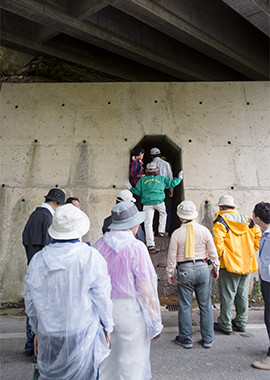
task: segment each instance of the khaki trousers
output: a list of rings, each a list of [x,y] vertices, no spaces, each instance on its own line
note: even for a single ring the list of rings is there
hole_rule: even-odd
[[[228,272],[225,268],[221,268],[219,278],[220,300],[220,304],[221,308],[219,317],[218,318],[218,323],[221,328],[226,331],[232,331],[233,304],[235,305],[236,315],[234,319],[234,323],[241,329],[245,329],[248,317],[248,274],[244,275]]]

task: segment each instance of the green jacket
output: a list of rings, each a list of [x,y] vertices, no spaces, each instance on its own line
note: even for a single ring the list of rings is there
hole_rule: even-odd
[[[148,176],[141,177],[136,186],[130,189],[132,193],[141,196],[141,201],[143,205],[155,205],[159,204],[163,202],[165,198],[165,193],[164,191],[166,187],[172,188],[180,184],[181,180],[180,178],[176,178],[170,179],[166,177],[158,175],[146,175]]]

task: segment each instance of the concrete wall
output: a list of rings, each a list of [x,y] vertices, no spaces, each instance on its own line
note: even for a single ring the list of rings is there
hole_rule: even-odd
[[[21,234],[28,217],[34,208],[42,202],[48,189],[57,185],[65,191],[68,196],[77,196],[81,199],[82,209],[91,217],[91,231],[85,238],[93,243],[101,236],[102,220],[109,214],[116,195],[128,178],[130,151],[144,136],[165,136],[181,149],[182,157],[181,165],[184,171],[184,198],[194,200],[199,210],[205,200],[216,203],[221,193],[231,193],[243,212],[250,216],[255,203],[270,198],[270,87],[268,82],[256,82],[236,83],[125,83],[93,84],[3,84],[1,91],[1,160],[0,201],[1,224],[0,237],[1,246],[0,257],[0,302],[16,301],[23,296],[23,280],[26,269],[26,257],[21,241]]]

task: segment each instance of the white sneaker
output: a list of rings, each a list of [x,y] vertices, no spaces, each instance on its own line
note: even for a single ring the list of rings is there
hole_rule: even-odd
[[[203,340],[202,344],[204,348],[211,348],[214,341],[210,342],[204,342]]]
[[[256,361],[252,363],[252,366],[258,369],[269,370],[270,370],[270,356],[267,355],[265,358],[260,361]]]

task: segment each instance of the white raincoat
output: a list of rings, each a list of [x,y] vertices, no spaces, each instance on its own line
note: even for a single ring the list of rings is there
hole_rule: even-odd
[[[96,380],[98,366],[109,353],[105,338],[104,330],[110,333],[113,329],[112,310],[112,304],[110,299],[111,285],[107,270],[106,262],[97,250],[77,240],[76,242],[58,242],[48,245],[34,256],[28,268],[25,280],[26,293],[25,298],[26,312],[30,319],[31,326],[38,339],[38,363],[40,370],[40,380],[58,379],[65,380]]]
[[[130,230],[116,231],[112,230],[106,234],[94,245],[107,261],[108,269],[111,278],[112,290],[111,295],[113,303],[113,316],[115,325],[114,330],[111,336],[112,350],[110,356],[104,360],[100,368],[100,380],[145,380],[151,378],[150,355],[150,347],[151,339],[159,335],[163,327],[161,321],[159,300],[157,292],[157,276],[146,247],[142,242],[135,238]]]

